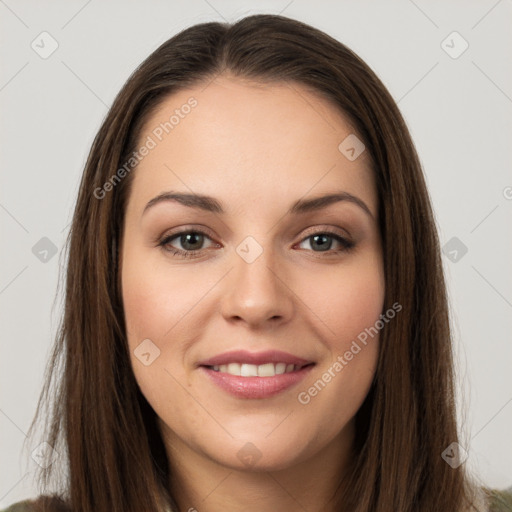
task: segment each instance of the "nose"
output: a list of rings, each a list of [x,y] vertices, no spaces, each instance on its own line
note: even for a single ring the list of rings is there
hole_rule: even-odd
[[[246,260],[235,251],[233,253],[233,267],[224,283],[221,302],[221,313],[228,322],[243,322],[252,328],[262,328],[267,324],[271,329],[290,320],[293,312],[293,293],[282,266],[277,264],[271,250],[265,249],[254,261]]]

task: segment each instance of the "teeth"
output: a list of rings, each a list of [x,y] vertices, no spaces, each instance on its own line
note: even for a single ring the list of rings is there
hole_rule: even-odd
[[[228,373],[231,365],[236,365],[240,367],[240,375],[244,377],[247,377],[258,376],[258,366],[250,364],[242,364],[241,366],[236,363],[231,363],[233,364],[228,365]]]
[[[213,365],[212,370],[227,373],[234,376],[251,377],[257,376],[262,377],[272,377],[276,375],[293,372],[295,370],[300,369],[293,364],[279,363],[267,363],[260,365],[233,363],[221,365]]]
[[[263,377],[273,377],[276,373],[274,364],[272,363],[265,363],[267,364],[260,365],[257,367],[258,371],[258,376]]]
[[[230,364],[226,365],[225,364],[226,368],[225,372],[230,373],[230,374],[240,376],[241,374],[241,365],[237,363],[228,363]]]
[[[284,374],[287,366],[286,363],[277,363],[275,366],[275,370],[276,374]]]

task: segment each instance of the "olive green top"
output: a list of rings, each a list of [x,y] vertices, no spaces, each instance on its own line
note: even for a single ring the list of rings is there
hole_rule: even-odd
[[[509,489],[503,490],[492,490],[492,499],[490,503],[490,507],[489,512],[512,512],[512,487],[507,488]]]
[[[504,490],[488,490],[491,496],[489,503],[489,512],[512,512],[512,486]],[[35,512],[34,501],[32,500],[26,500],[14,504],[5,509],[0,512]]]

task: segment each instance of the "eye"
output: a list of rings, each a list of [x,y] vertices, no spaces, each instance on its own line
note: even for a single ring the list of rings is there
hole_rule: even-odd
[[[211,240],[207,233],[201,230],[189,230],[176,233],[166,236],[159,241],[158,246],[176,256],[192,258],[193,257],[199,257],[201,252],[205,249],[204,244],[206,240]],[[356,244],[336,233],[327,231],[319,231],[309,235],[300,242],[299,246],[308,241],[312,251],[316,253],[326,253],[326,255],[333,255],[351,250]],[[338,249],[332,249],[333,242],[338,245]],[[174,244],[179,244],[182,248],[177,248]],[[220,244],[212,244],[218,247]]]
[[[175,255],[178,255],[186,257],[194,257],[204,248],[203,246],[205,238],[211,240],[209,236],[204,232],[200,230],[191,230],[187,231],[184,231],[164,237],[158,244],[159,246]],[[170,243],[175,240],[181,245],[182,249],[176,248]]]
[[[322,252],[337,253],[347,251],[353,248],[356,244],[335,233],[327,231],[320,231],[310,235],[303,239],[303,241],[298,245],[301,245],[308,241],[313,252]],[[340,248],[336,250],[331,250],[333,243],[333,239],[337,243]]]

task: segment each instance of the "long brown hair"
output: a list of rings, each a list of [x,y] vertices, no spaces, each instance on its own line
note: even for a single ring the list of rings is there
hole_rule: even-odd
[[[282,16],[254,15],[231,24],[213,22],[194,25],[165,42],[136,69],[117,96],[94,141],[83,174],[68,242],[65,308],[39,407],[53,402],[45,440],[63,456],[65,467],[54,463],[40,475],[44,487],[58,468],[63,467],[62,499],[77,512],[150,512],[160,510],[162,496],[178,511],[169,490],[169,467],[155,414],[139,390],[131,368],[127,344],[117,262],[119,244],[128,194],[136,167],[104,194],[94,193],[114,176],[136,149],[142,125],[166,96],[195,84],[207,83],[223,72],[257,81],[298,83],[325,97],[347,117],[369,152],[378,189],[386,289],[384,311],[397,301],[404,309],[381,333],[381,349],[373,386],[356,416],[357,431],[352,464],[338,509],[357,512],[469,511],[475,486],[463,465],[453,468],[440,456],[447,446],[459,439],[456,421],[453,362],[448,306],[435,222],[421,167],[408,129],[392,97],[371,69],[346,46],[311,26]]]

